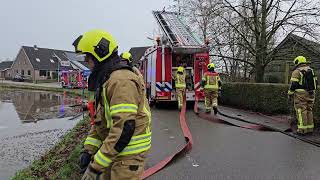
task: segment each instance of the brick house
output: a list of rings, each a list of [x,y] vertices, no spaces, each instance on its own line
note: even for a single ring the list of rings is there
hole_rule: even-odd
[[[12,73],[12,77],[18,74],[23,75],[33,81],[38,81],[52,79],[57,79],[58,71],[65,70],[74,70],[74,69],[70,62],[71,61],[69,54],[75,54],[72,52],[61,50],[52,49],[44,48],[40,48],[36,46],[31,47],[27,46],[22,46],[19,51],[11,69]]]
[[[299,36],[294,34],[290,34],[274,49],[275,55],[273,61],[269,63],[266,68],[265,75],[265,81],[273,83],[288,83],[288,79],[290,78],[292,70],[293,70],[294,66],[293,62],[294,58],[301,55],[306,57],[311,63],[310,65],[315,71],[319,78],[320,72],[320,44],[316,42],[311,41]]]
[[[13,61],[2,61],[4,62],[0,62],[0,78],[3,79],[10,79],[12,78],[11,73],[11,67],[13,63]]]

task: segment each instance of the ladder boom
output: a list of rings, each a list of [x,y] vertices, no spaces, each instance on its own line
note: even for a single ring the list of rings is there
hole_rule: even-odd
[[[179,18],[177,14],[177,13],[172,12],[158,11],[153,11],[153,14],[158,23],[165,35],[169,40],[172,47],[188,47],[193,48],[202,47],[202,45],[193,35],[182,22]]]

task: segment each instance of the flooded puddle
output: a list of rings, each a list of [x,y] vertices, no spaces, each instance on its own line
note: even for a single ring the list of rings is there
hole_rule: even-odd
[[[37,91],[29,91],[7,90],[0,89],[0,138],[1,142],[0,147],[0,179],[9,179],[18,170],[28,166],[33,160],[38,158],[57,143],[69,129],[73,128],[82,116],[80,107],[70,107],[70,105],[81,104],[83,98],[79,97],[71,97],[61,93],[56,93]],[[75,116],[80,118],[70,119]]]

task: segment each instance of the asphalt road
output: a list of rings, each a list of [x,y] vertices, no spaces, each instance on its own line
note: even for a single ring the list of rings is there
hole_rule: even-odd
[[[165,179],[176,180],[200,179],[207,180],[227,180],[231,179],[242,180],[281,180],[296,180],[316,180],[320,179],[320,149],[312,145],[300,141],[276,132],[263,132],[251,130],[220,124],[213,123],[200,119],[194,114],[192,110],[188,110],[186,117],[193,137],[194,143],[193,149],[188,153],[176,160],[167,167],[149,178],[149,180],[161,180]],[[60,132],[61,127],[48,126],[52,121],[43,121],[33,124],[17,125],[20,123],[17,118],[17,114],[13,113],[7,114],[3,112],[15,111],[13,107],[2,104],[3,114],[7,115],[0,124],[2,137],[1,136],[2,143],[0,157],[0,177],[7,177],[13,174],[15,170],[22,168],[31,163],[32,159],[39,156],[43,152],[35,151],[41,149],[46,149],[54,144],[62,135],[66,131]],[[170,106],[165,106],[161,108],[152,108],[153,124],[153,144],[152,149],[145,167],[150,167],[175,152],[183,146],[185,142],[179,123],[179,112]],[[53,137],[51,143],[42,145],[42,137]],[[30,126],[35,128],[40,131],[45,133],[30,133]],[[19,134],[10,134],[14,131],[8,131],[10,126],[14,126],[15,132],[19,130]],[[73,126],[76,122],[71,122],[69,128]],[[29,132],[25,135],[19,135],[22,132]],[[63,125],[66,126],[66,122],[61,121]],[[50,127],[48,130],[44,127]],[[12,121],[4,121],[8,119]],[[54,124],[57,124],[58,119]]]
[[[213,123],[200,119],[190,110],[185,114],[194,140],[194,145],[191,151],[148,179],[150,180],[171,179],[175,180],[200,179],[208,179],[227,180],[231,179],[242,180],[281,180],[319,180],[320,178],[320,149],[314,146],[276,132],[263,132],[251,130],[225,125]],[[149,167],[172,153],[184,144],[184,140],[180,127],[178,117],[178,110],[165,109],[153,109],[153,147],[146,166]]]

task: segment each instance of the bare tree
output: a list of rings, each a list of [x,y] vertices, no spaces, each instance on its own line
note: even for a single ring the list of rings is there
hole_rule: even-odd
[[[313,38],[317,38],[319,34],[317,32],[319,26],[320,8],[319,0],[180,0],[182,14],[187,16],[189,20],[203,37],[209,39],[213,42],[214,54],[222,59],[226,66],[226,71],[230,73],[237,74],[241,71],[254,73],[255,82],[263,82],[265,69],[268,64],[273,60],[275,54],[274,47],[278,43],[280,38],[292,32],[298,32]],[[239,66],[238,68],[233,66]]]
[[[317,37],[316,30],[319,25],[320,9],[319,2],[312,0],[248,0],[244,3],[240,3],[235,0],[223,0],[225,8],[232,11],[237,14],[241,21],[231,21],[226,18],[222,17],[228,25],[230,25],[242,38],[244,42],[243,47],[245,48],[255,57],[254,64],[255,82],[263,82],[264,76],[265,68],[273,59],[275,52],[273,50],[276,37],[279,33],[286,34],[294,32],[300,32],[308,35],[312,37]],[[247,38],[246,34],[242,32],[238,25],[240,23],[244,23],[248,28],[247,30],[254,35],[254,43],[251,43]],[[243,8],[247,9],[246,14],[240,11]]]
[[[217,57],[213,59],[218,59],[217,63],[223,67],[223,72],[229,74],[231,80],[235,80],[241,74],[246,77],[247,71],[254,65],[251,61],[250,56],[246,55],[247,50],[241,46],[243,43],[241,37],[234,30],[231,26],[226,23],[224,19],[227,19],[234,22],[234,18],[238,18],[236,14],[232,11],[225,8],[220,8],[225,4],[220,0],[179,0],[177,6],[176,10],[181,12],[181,16],[187,17],[188,23],[192,25],[192,30],[201,35],[201,40],[209,40],[211,44],[212,50],[212,56]],[[238,28],[245,31],[246,27],[240,23]],[[247,33],[248,35],[251,33]]]

